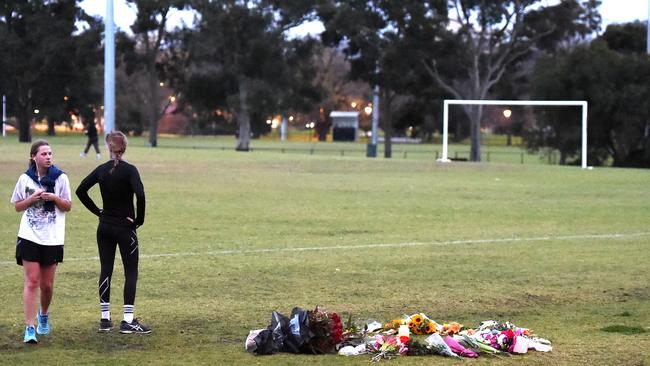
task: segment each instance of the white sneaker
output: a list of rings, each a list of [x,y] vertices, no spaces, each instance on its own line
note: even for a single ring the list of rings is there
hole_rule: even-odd
[[[87,155],[83,152],[82,151],[79,155],[80,157],[85,158],[86,156]]]
[[[100,154],[96,154],[96,160],[100,160],[101,159],[101,155]]]

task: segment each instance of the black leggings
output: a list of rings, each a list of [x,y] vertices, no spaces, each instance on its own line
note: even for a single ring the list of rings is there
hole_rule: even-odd
[[[98,138],[96,137],[94,138],[88,138],[88,140],[85,149],[84,148],[84,153],[88,153],[89,150],[91,146],[91,144],[98,155],[100,153],[98,143]]]
[[[137,234],[134,228],[113,225],[100,222],[97,229],[97,239],[101,269],[99,281],[99,295],[100,303],[110,303],[110,287],[116,251],[116,247],[119,246],[121,256],[125,274],[124,293],[124,305],[134,305],[138,272],[138,267],[139,255]]]

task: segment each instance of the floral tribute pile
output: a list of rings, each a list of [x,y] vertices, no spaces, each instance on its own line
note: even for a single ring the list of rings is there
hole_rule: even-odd
[[[550,341],[538,337],[529,329],[519,327],[509,322],[482,321],[477,328],[468,328],[457,322],[439,324],[423,313],[419,313],[394,319],[385,324],[370,321],[359,327],[349,317],[344,327],[341,317],[318,306],[313,310],[306,311],[297,307],[293,309],[289,318],[275,311],[272,314],[271,325],[263,329],[251,330],[245,342],[246,351],[258,355],[265,355],[282,352],[318,354],[336,353],[346,356],[369,354],[374,362],[399,356],[439,355],[458,358],[462,357],[475,358],[481,355],[497,355],[523,354],[531,350],[550,352],[552,348]]]

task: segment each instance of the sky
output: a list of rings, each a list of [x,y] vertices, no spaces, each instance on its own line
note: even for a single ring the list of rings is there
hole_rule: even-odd
[[[603,19],[603,28],[605,28],[607,24],[616,23],[624,23],[636,20],[647,21],[649,12],[648,11],[648,6],[649,0],[603,0],[600,7],[600,12]]]
[[[603,31],[608,24],[617,23],[624,23],[636,20],[646,21],[648,18],[648,4],[650,0],[602,0],[600,11],[603,20],[602,27]],[[128,6],[125,0],[114,0],[114,19],[117,26],[121,29],[128,32],[130,26],[133,22],[135,18],[135,13],[134,9]],[[106,0],[83,0],[80,5],[83,9],[91,15],[104,17],[106,9]],[[188,25],[192,25],[193,14],[188,11],[173,11],[170,16],[169,24],[171,28],[181,25],[183,21]],[[302,26],[292,30],[290,34],[295,35],[299,35],[308,33],[317,34],[322,30],[322,25],[318,22],[314,22]],[[557,0],[545,0],[546,3],[551,4],[557,3]]]
[[[136,18],[134,7],[128,5],[126,0],[114,0],[114,23],[122,30],[130,33],[130,26]],[[170,18],[168,22],[168,29],[172,29],[183,24],[183,22],[188,25],[192,25],[194,14],[190,11],[184,11],[172,10],[170,13]],[[89,15],[104,17],[106,12],[106,0],[83,0],[80,5]],[[298,36],[308,34],[319,34],[323,29],[322,23],[317,22],[310,23],[299,26],[289,31],[289,36]]]

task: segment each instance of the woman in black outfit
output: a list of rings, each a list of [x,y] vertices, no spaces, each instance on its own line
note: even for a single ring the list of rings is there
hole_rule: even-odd
[[[88,116],[88,120],[84,122],[86,126],[85,134],[88,136],[87,143],[84,150],[80,154],[81,157],[86,157],[86,156],[92,144],[96,153],[96,158],[98,161],[101,157],[98,144],[98,132],[96,128],[94,120],[92,117]]]
[[[152,329],[139,323],[134,317],[134,305],[138,272],[139,249],[136,229],[144,223],[145,211],[145,193],[137,168],[122,159],[127,146],[127,137],[121,132],[115,131],[106,135],[106,142],[111,160],[100,165],[85,178],[76,190],[76,194],[87,209],[99,217],[99,224],[97,230],[97,239],[101,268],[99,283],[99,295],[101,314],[99,332],[109,332],[112,328],[110,313],[110,290],[116,247],[119,247],[125,273],[124,294],[124,319],[120,325],[120,333],[149,333]],[[88,190],[99,182],[103,205],[101,210],[88,195]],[[137,211],[134,211],[133,200],[135,195]]]

